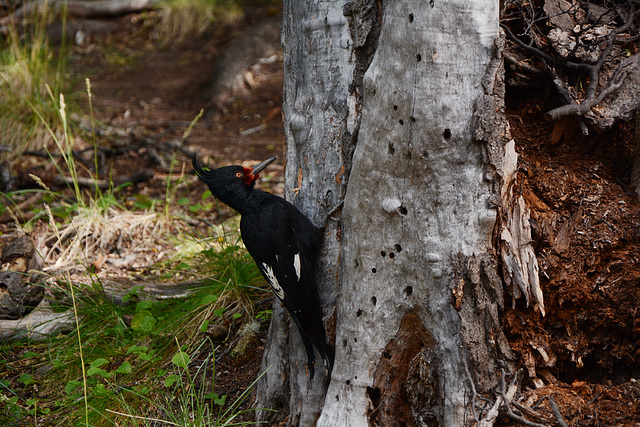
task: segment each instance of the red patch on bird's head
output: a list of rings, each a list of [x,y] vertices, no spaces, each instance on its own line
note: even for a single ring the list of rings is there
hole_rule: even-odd
[[[252,172],[252,168],[248,168],[244,167],[242,168],[243,178],[243,179],[246,185],[249,186],[255,183],[255,180],[258,178],[259,174],[255,174],[255,176]]]

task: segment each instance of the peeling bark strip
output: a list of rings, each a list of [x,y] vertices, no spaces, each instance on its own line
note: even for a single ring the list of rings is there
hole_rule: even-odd
[[[505,147],[505,161],[501,173],[503,181],[501,192],[501,200],[502,222],[499,236],[500,240],[500,248],[503,265],[503,275],[506,285],[511,287],[512,293],[512,306],[515,307],[515,301],[524,294],[527,306],[531,304],[544,316],[545,312],[543,295],[539,280],[539,269],[532,242],[530,221],[530,210],[521,195],[517,195],[516,183],[517,155],[515,148],[515,143],[512,139]]]
[[[438,361],[433,359],[435,341],[424,327],[416,314],[408,311],[403,317],[398,331],[385,348],[377,365],[372,386],[366,390],[371,402],[368,412],[370,426],[391,426],[395,425],[414,426],[423,423],[435,423],[438,419],[429,409],[441,405],[438,400],[443,398],[443,391],[438,389]]]

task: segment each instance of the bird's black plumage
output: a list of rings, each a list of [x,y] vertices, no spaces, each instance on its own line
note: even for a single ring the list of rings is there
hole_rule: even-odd
[[[289,312],[301,335],[307,353],[310,378],[314,376],[314,345],[325,362],[326,366],[330,373],[334,358],[333,352],[327,342],[323,321],[323,316],[315,281],[315,267],[321,244],[321,232],[309,219],[290,203],[282,198],[254,188],[258,173],[271,163],[275,157],[250,168],[239,166],[227,166],[212,170],[201,167],[196,156],[193,157],[193,166],[200,179],[207,184],[212,194],[220,200],[241,214],[240,228],[244,244],[273,291]]]

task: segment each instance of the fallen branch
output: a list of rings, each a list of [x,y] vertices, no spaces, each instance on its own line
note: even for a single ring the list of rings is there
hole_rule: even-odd
[[[75,178],[79,186],[83,188],[97,188],[101,190],[108,190],[112,185],[118,187],[126,183],[130,183],[135,184],[147,181],[154,176],[153,171],[144,168],[143,170],[137,171],[130,175],[118,178],[112,182],[107,180],[95,180],[95,179],[79,177]],[[56,176],[54,180],[55,184],[60,185],[74,185],[74,179],[70,177],[60,176]]]
[[[68,311],[60,313],[56,313],[49,309],[49,304],[45,297],[36,308],[23,318],[16,320],[4,320],[0,321],[0,341],[10,341],[23,340],[27,339],[33,341],[48,339],[51,335],[72,331],[75,323],[72,313]]]
[[[517,422],[522,425],[530,427],[548,427],[554,423],[554,420],[546,415],[538,412],[514,400],[518,387],[517,380],[519,373],[514,374],[507,388],[506,381],[506,374],[503,368],[501,372],[500,384],[495,391],[496,397],[495,402],[487,399],[478,394],[466,360],[465,361],[465,368],[466,374],[471,386],[472,394],[470,404],[471,412],[478,427],[489,427],[493,426],[500,413]],[[568,427],[562,416],[552,396],[545,396],[540,401],[548,399],[553,413],[556,418],[555,422],[561,427]],[[480,407],[476,402],[480,399],[492,406],[487,411],[487,405]],[[544,424],[527,419],[524,415],[546,423]],[[513,405],[519,413],[516,413],[512,408]]]
[[[567,35],[571,48],[565,52],[557,50],[557,55],[543,51],[555,42],[562,47],[561,41],[555,41],[548,36],[546,41],[538,41],[541,30],[536,28],[540,17],[533,12],[519,10],[519,20],[523,21],[525,29],[522,35],[528,36],[531,41],[527,43],[513,33],[505,23],[501,25],[509,39],[521,50],[535,56],[542,62],[543,72],[548,75],[563,99],[564,105],[549,111],[546,116],[555,121],[566,116],[578,116],[581,129],[584,135],[589,132],[580,117],[588,113],[597,105],[617,91],[632,87],[633,82],[625,82],[628,73],[626,68],[640,57],[635,55],[621,62],[606,82],[602,71],[605,63],[614,61],[621,55],[614,50],[616,44],[628,44],[640,34],[621,36],[638,30],[635,21],[640,13],[638,0],[628,0],[624,9],[610,9],[611,14],[596,16],[587,14],[587,19],[580,16],[578,3],[573,3],[570,10],[561,10],[553,15],[546,8],[550,3],[545,3],[545,11],[549,17],[552,27]],[[587,83],[583,96],[578,96],[582,91],[577,88],[573,91],[569,90],[566,75],[575,76],[576,72],[583,74]],[[585,52],[593,52],[597,55],[592,59],[583,58],[579,55]],[[606,29],[606,34],[593,36],[596,30]],[[527,74],[533,74],[533,71],[525,67]],[[564,18],[567,23],[563,24],[560,18]],[[635,108],[632,102],[628,108]],[[574,22],[579,23],[573,28]],[[593,48],[602,49],[597,51]]]
[[[23,21],[24,19],[43,7],[48,7],[48,12],[59,12],[63,10],[66,3],[66,10],[69,15],[87,18],[108,17],[112,17],[130,13],[139,12],[152,9],[160,0],[120,0],[90,1],[74,0],[68,1],[60,0],[56,1],[40,0],[36,1],[25,2],[22,6],[6,17],[0,19],[0,26],[2,32],[6,32],[10,26]]]
[[[549,401],[552,410],[558,422],[561,427],[568,427],[561,414],[553,396],[546,396],[546,397]]]
[[[0,341],[35,340],[48,339],[51,335],[70,332],[74,328],[75,322],[73,314],[70,310],[60,313],[53,312],[49,307],[46,297],[36,308],[23,318],[16,320],[0,320]],[[117,305],[126,305],[125,296],[135,294],[135,298],[130,301],[134,302],[140,300],[159,300],[181,298],[187,296],[196,290],[209,284],[200,282],[162,283],[158,282],[132,281],[126,278],[116,279],[100,279],[101,287],[107,298]]]
[[[134,281],[124,278],[107,278],[100,279],[100,284],[106,297],[117,305],[125,305],[124,297],[132,294],[132,289],[138,289],[135,293],[137,297],[136,300],[162,300],[179,298],[183,298],[189,295],[201,287],[208,286],[208,283],[198,282],[181,282],[179,283],[165,282]],[[88,286],[91,283],[84,283]],[[82,280],[80,280],[79,284],[82,284]]]

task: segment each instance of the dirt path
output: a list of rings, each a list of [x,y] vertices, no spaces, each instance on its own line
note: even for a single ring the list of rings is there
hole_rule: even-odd
[[[181,140],[185,131],[201,110],[205,109],[205,116],[198,121],[186,142],[187,146],[202,155],[208,155],[216,165],[259,161],[277,154],[281,159],[283,134],[281,115],[282,89],[282,57],[258,62],[262,58],[255,58],[256,63],[247,77],[247,84],[239,74],[240,85],[244,85],[239,96],[230,96],[225,105],[227,111],[212,118],[207,113],[214,110],[212,82],[216,62],[251,26],[255,19],[249,18],[219,34],[210,33],[174,44],[164,44],[153,40],[151,31],[144,29],[136,15],[120,18],[118,31],[95,40],[91,46],[75,47],[70,63],[74,76],[91,78],[94,112],[98,121],[127,131],[132,139],[150,137],[160,140]],[[127,162],[120,158],[113,165],[120,174],[130,169]],[[177,159],[189,166],[190,160],[182,156]],[[79,78],[80,83],[84,85],[84,78]],[[253,10],[254,15],[261,12]]]

